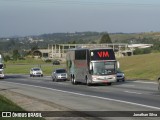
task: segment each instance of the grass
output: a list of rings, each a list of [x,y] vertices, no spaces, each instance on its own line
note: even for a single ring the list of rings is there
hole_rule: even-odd
[[[29,59],[25,59],[27,60],[12,61],[5,63],[6,64],[5,73],[8,74],[28,74],[29,76],[29,72],[31,68],[36,67],[40,67],[43,71],[44,75],[51,75],[51,71],[52,73],[53,69],[60,68],[65,68],[65,63],[63,63],[60,65],[52,65],[52,63],[46,63],[41,60]]]
[[[156,80],[157,78],[160,74],[160,53],[151,53],[153,54],[140,55],[136,55],[128,57],[124,57],[119,59],[121,65],[121,69],[125,72],[126,77],[129,79],[143,79]]]
[[[25,110],[18,106],[16,104],[9,100],[5,97],[1,95],[0,96],[0,111],[3,112],[5,111],[8,112],[14,111],[12,112],[19,111],[25,111]],[[23,118],[14,117],[10,118],[0,118],[2,120],[44,120],[44,118]]]
[[[15,104],[6,98],[4,96],[0,95],[0,104],[1,108],[0,106],[0,111],[18,111],[23,110],[23,109],[19,107]]]

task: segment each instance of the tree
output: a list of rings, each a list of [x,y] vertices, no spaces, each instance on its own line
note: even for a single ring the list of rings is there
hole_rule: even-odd
[[[139,48],[136,48],[133,52],[134,56],[135,55],[143,54],[143,50]]]
[[[112,43],[111,39],[108,33],[105,33],[101,38],[99,42],[100,43]]]
[[[39,50],[38,45],[34,45],[31,49],[32,53],[34,50],[38,50],[38,48]]]
[[[74,40],[69,42],[67,43],[69,44],[76,44],[76,41]]]
[[[20,54],[19,54],[18,50],[13,50],[13,60],[18,60],[20,58]]]
[[[7,56],[4,56],[4,61],[6,62],[10,60],[10,56],[9,55],[5,55]]]

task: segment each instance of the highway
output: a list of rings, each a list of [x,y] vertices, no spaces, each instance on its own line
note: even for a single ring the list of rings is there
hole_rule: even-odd
[[[104,85],[97,85],[87,86],[83,84],[75,85],[71,85],[70,81],[60,82],[54,82],[52,81],[50,76],[38,77],[29,77],[29,75],[7,75],[7,78],[3,80],[0,80],[0,88],[3,89],[9,89],[12,91],[43,100],[61,105],[73,110],[78,111],[160,111],[160,93],[157,89],[158,86],[156,82],[152,82],[140,81],[129,80],[125,82],[114,83],[114,84],[110,86]],[[148,117],[145,119],[152,119],[157,120],[160,118],[154,117]],[[137,119],[137,117],[134,118]]]

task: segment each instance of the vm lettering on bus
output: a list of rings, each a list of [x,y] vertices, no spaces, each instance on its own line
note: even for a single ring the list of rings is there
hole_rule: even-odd
[[[109,55],[108,51],[99,51],[101,52],[97,52],[97,53],[100,58],[105,57],[109,57]]]

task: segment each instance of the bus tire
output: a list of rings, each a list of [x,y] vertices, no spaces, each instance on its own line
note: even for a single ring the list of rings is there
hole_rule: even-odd
[[[88,80],[88,77],[87,76],[85,77],[86,81],[86,85],[89,86],[91,85]]]
[[[73,74],[72,79],[72,84],[75,85],[77,84],[76,80]]]
[[[70,75],[70,79],[72,84],[73,84],[73,77],[74,76]]]

